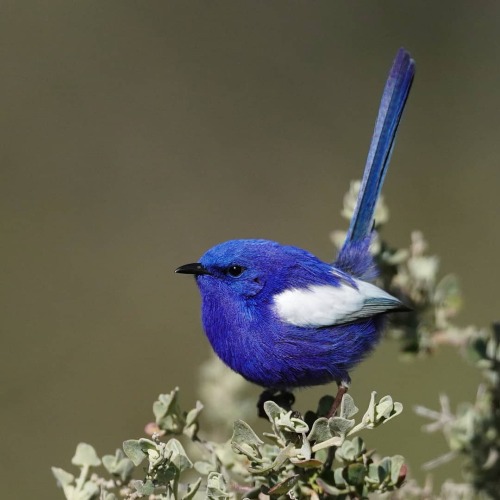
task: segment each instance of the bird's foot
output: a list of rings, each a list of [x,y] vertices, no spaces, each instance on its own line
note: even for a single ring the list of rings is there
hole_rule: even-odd
[[[267,419],[268,417],[264,409],[264,403],[267,401],[272,401],[281,407],[288,411],[292,410],[292,406],[295,402],[295,397],[291,392],[285,391],[278,391],[267,389],[262,392],[260,396],[257,404],[258,414],[259,417]]]
[[[338,391],[334,401],[327,415],[327,418],[330,418],[334,416],[341,404],[344,394],[348,392],[348,387],[346,384],[342,383],[340,385],[339,383]]]

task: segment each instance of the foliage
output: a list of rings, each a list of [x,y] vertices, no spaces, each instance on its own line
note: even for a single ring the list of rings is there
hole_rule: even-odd
[[[255,498],[262,493],[273,498],[285,496],[296,498],[356,498],[365,497],[372,492],[386,492],[399,488],[406,478],[406,467],[402,456],[376,458],[357,434],[364,429],[373,429],[402,413],[402,405],[387,395],[379,400],[373,392],[368,408],[358,423],[354,418],[358,411],[351,396],[345,394],[337,417],[325,418],[333,399],[328,396],[321,399],[317,412],[310,412],[303,418],[295,412],[285,410],[271,400],[263,404],[271,428],[261,439],[243,419],[235,421],[231,441],[220,444],[199,438],[199,419],[203,406],[199,403],[190,412],[183,412],[178,403],[179,390],[175,389],[169,394],[162,394],[154,404],[155,423],[147,427],[156,429],[152,437],[127,440],[123,444],[123,450],[99,459],[94,449],[88,444],[79,444],[72,463],[80,468],[79,478],[61,469],[53,468],[53,472],[67,499],[78,500],[129,498],[181,499],[202,498],[213,499],[234,498],[243,495],[247,498]],[[202,453],[201,460],[191,459],[180,441],[181,436],[198,446]],[[131,479],[132,471],[145,462],[143,479]],[[103,464],[109,478],[102,477],[95,472],[89,476],[90,470]],[[187,481],[185,471],[195,471],[198,479]]]
[[[495,323],[490,331],[470,326],[465,328],[455,325],[454,320],[462,305],[462,298],[458,280],[453,274],[438,280],[439,258],[427,254],[428,245],[421,232],[414,231],[411,236],[411,243],[408,249],[392,249],[376,237],[372,249],[380,270],[381,285],[400,298],[414,310],[408,315],[396,315],[387,334],[401,341],[404,356],[421,356],[430,354],[443,344],[458,348],[465,358],[479,370],[484,378],[484,383],[478,387],[475,403],[466,402],[459,404],[455,413],[451,412],[449,398],[445,395],[440,396],[441,409],[437,411],[418,406],[414,408],[418,414],[432,421],[423,428],[428,432],[442,431],[451,452],[430,462],[424,467],[430,469],[461,455],[464,459],[463,470],[466,483],[459,485],[448,480],[435,498],[472,498],[476,493],[486,498],[498,498],[500,486],[500,324]],[[413,483],[402,490],[403,497],[432,498],[432,489],[429,483],[422,488]],[[342,215],[350,219],[359,188],[359,183],[354,182],[345,198]],[[377,207],[376,217],[378,229],[389,220],[389,211],[381,198]],[[339,248],[343,239],[343,232],[335,232],[331,237]]]

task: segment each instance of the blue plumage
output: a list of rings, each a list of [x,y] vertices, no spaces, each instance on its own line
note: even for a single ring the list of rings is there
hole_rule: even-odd
[[[176,272],[194,274],[202,297],[202,319],[204,328],[214,350],[227,365],[250,381],[267,388],[282,389],[322,384],[332,381],[348,384],[350,369],[367,355],[378,342],[384,322],[384,313],[404,308],[399,300],[366,281],[376,274],[369,248],[372,232],[374,211],[393,148],[395,135],[414,75],[414,63],[405,49],[400,49],[392,67],[384,91],[355,212],[345,242],[334,264],[325,263],[307,251],[266,240],[232,240],[216,246],[206,252],[197,263],[181,266]]]

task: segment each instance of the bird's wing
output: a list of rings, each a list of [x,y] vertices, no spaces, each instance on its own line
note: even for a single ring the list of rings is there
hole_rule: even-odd
[[[399,300],[372,284],[359,280],[354,280],[355,286],[343,282],[339,286],[327,285],[313,285],[306,288],[292,288],[275,295],[273,306],[275,312],[281,320],[292,325],[302,327],[318,327],[333,326],[350,322],[401,308],[402,304]]]

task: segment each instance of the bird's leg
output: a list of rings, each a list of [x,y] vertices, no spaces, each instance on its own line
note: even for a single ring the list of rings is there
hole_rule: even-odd
[[[348,382],[342,381],[338,384],[338,391],[334,401],[327,415],[327,418],[332,418],[330,417],[334,416],[342,401],[344,394],[347,393],[349,387]]]
[[[278,405],[288,411],[292,409],[295,399],[294,395],[290,392],[281,390],[280,391],[269,389],[265,389],[261,394],[257,403],[258,413],[259,417],[267,419],[268,417],[264,409],[264,403],[267,401],[274,401]]]

